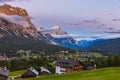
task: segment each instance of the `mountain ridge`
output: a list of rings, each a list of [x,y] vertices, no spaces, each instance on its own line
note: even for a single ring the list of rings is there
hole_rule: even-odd
[[[35,25],[31,22],[30,17],[26,10],[22,8],[18,7],[12,7],[11,5],[5,4],[3,5],[1,5],[0,8],[0,14],[2,14],[10,16],[15,15],[24,17],[27,22],[28,22],[31,27],[35,27]]]
[[[119,46],[120,42],[120,38],[115,38],[113,39],[108,39],[102,42],[99,42],[95,43],[88,47],[83,49],[85,51],[94,52],[98,52],[103,53],[109,55],[109,54],[113,55],[120,54],[120,44]]]

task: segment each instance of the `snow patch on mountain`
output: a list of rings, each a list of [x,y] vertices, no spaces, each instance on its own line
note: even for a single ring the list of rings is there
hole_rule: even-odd
[[[72,36],[70,35],[51,35],[55,38],[72,38]]]
[[[51,44],[55,45],[59,45],[59,44],[51,40],[50,39]]]
[[[62,29],[57,25],[55,26],[54,26],[50,29],[60,31]]]

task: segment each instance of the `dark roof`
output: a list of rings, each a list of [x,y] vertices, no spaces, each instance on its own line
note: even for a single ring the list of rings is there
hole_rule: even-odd
[[[28,69],[34,73],[34,74],[39,75],[39,73],[35,68],[31,67]]]
[[[66,59],[59,59],[55,61],[56,66],[71,67],[74,67],[78,62],[83,65],[83,63],[82,62],[78,60]]]
[[[85,69],[89,70],[93,70],[97,68],[93,66],[89,66]]]
[[[23,75],[24,75],[29,71],[30,71],[36,75],[37,77],[39,74],[40,73],[36,70],[34,69],[36,68],[31,67],[29,68],[28,69]]]
[[[9,73],[9,70],[5,70],[4,68],[0,67],[0,75],[7,77],[8,77]]]

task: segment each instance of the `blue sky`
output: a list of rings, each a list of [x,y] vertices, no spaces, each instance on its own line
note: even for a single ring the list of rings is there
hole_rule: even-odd
[[[120,0],[25,0],[27,1],[23,0],[16,1],[18,0],[13,0],[12,2],[6,2],[14,6],[18,6],[26,9],[29,13],[31,17],[33,17],[32,21],[38,26],[39,26],[43,27],[47,29],[50,28],[55,25],[59,25],[63,30],[68,32],[70,34],[82,36],[88,36],[88,38],[92,36],[105,37],[106,38],[120,37]]]

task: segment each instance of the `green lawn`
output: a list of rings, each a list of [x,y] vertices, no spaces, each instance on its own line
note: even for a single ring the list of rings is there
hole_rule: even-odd
[[[120,67],[116,67],[118,68],[109,68],[94,70],[89,71],[85,71],[74,73],[68,74],[58,75],[54,76],[56,75],[50,76],[39,76],[38,78],[24,79],[27,80],[120,80]]]
[[[26,70],[22,70],[20,71],[10,72],[9,76],[18,76],[23,74]]]

